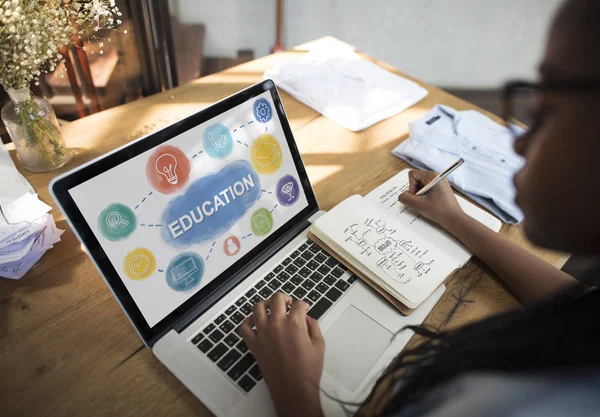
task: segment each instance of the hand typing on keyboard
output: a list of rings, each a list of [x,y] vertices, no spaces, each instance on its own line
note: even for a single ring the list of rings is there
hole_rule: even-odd
[[[317,321],[306,315],[310,305],[303,301],[293,301],[289,295],[278,292],[269,300],[259,302],[254,306],[253,313],[241,325],[239,331],[245,342],[255,357],[271,395],[278,417],[296,416],[319,417],[323,416],[320,402],[319,385],[323,370],[325,344]]]

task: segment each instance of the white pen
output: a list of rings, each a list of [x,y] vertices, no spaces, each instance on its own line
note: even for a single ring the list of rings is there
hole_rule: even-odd
[[[416,196],[420,196],[425,194],[431,190],[432,188],[462,165],[465,161],[461,158],[458,160],[445,170],[439,174],[430,182],[420,190],[416,194]]]

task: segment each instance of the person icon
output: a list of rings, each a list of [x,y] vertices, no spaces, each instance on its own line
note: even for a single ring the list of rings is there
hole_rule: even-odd
[[[239,252],[240,248],[240,242],[238,238],[234,236],[229,236],[231,237],[226,238],[224,242],[223,248],[226,255],[231,256],[235,255]]]
[[[230,254],[233,254],[237,252],[239,248],[233,241],[234,240],[230,238],[229,240],[228,238],[227,244],[228,250]]]

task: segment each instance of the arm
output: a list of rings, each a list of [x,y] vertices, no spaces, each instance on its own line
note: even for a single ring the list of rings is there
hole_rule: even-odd
[[[400,196],[400,201],[416,210],[429,219],[436,222],[460,241],[476,256],[498,275],[523,303],[532,303],[564,291],[573,291],[579,293],[583,288],[577,280],[535,256],[489,229],[463,212],[458,203],[448,182],[444,180],[425,195],[418,197],[413,194],[435,177],[435,173],[412,170],[409,175],[410,189]]]
[[[309,305],[303,301],[292,301],[290,296],[277,292],[270,300],[257,303],[252,314],[242,324],[239,331],[255,358],[269,390],[277,416],[282,417],[302,416],[307,417],[324,417],[321,407],[319,386],[324,364],[324,340],[317,321],[306,315]],[[286,308],[291,305],[288,315]]]

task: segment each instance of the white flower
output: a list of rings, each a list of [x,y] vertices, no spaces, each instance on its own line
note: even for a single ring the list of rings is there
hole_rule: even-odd
[[[0,0],[0,29],[0,56],[0,83],[6,88],[19,88],[27,85],[29,79],[36,81],[42,73],[56,70],[58,63],[63,61],[62,55],[58,53],[59,49],[69,44],[72,39],[81,39],[86,45],[99,40],[94,32],[115,27],[114,23],[117,16],[122,16],[114,0],[87,0],[83,1],[73,0]],[[104,42],[99,42],[98,54],[103,54]]]

